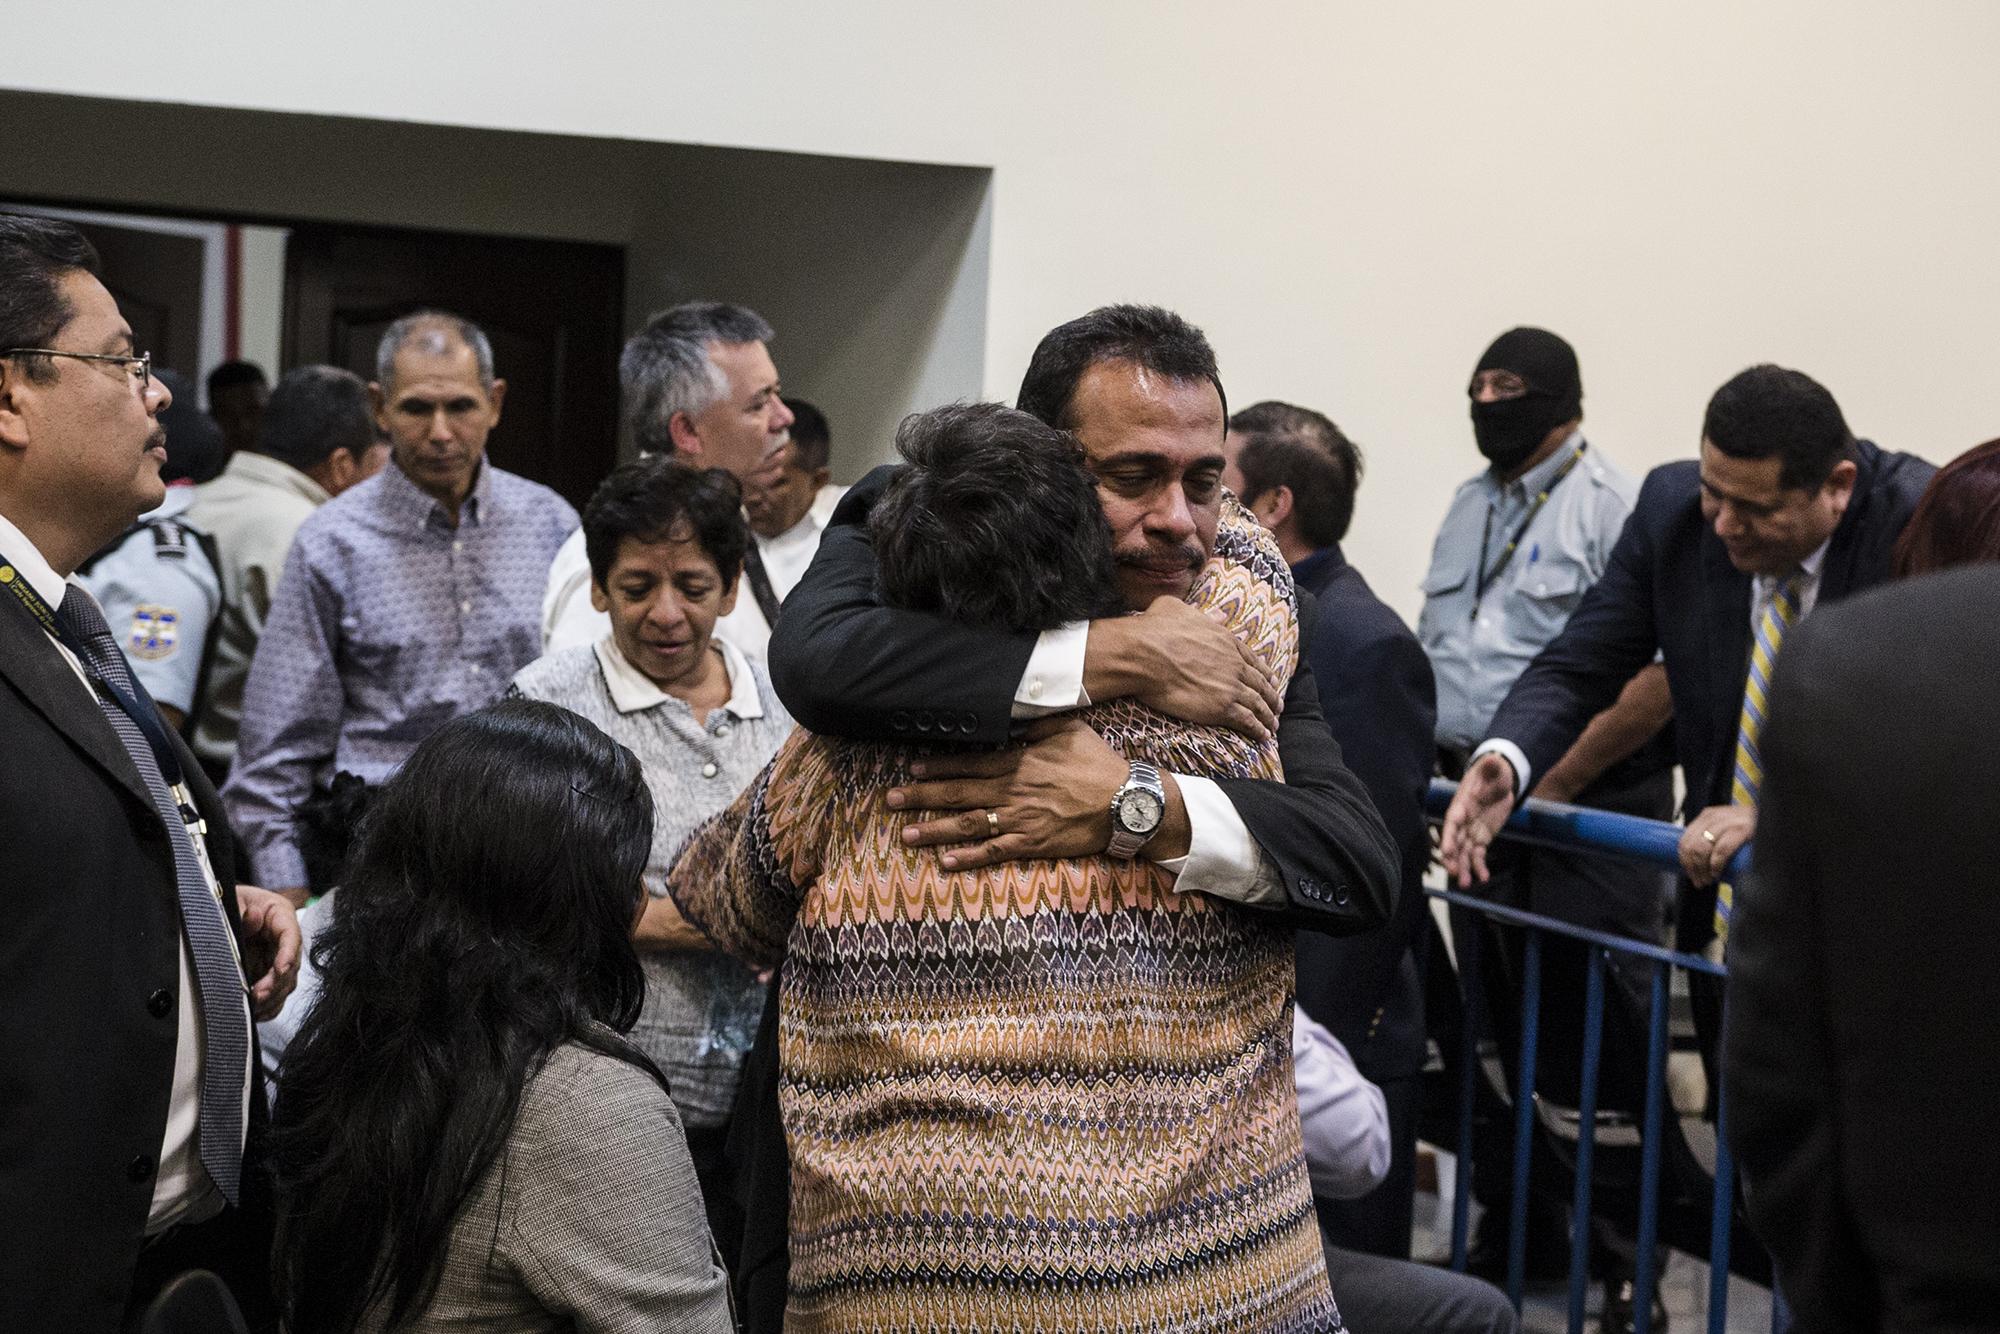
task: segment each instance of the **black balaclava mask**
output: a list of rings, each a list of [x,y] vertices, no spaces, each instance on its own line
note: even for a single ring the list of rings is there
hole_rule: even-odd
[[[1479,451],[1501,472],[1509,471],[1530,455],[1555,427],[1580,416],[1581,388],[1577,358],[1571,346],[1556,334],[1532,327],[1516,327],[1499,336],[1482,356],[1474,373],[1500,369],[1518,375],[1529,388],[1520,398],[1487,403],[1474,400],[1469,407]]]

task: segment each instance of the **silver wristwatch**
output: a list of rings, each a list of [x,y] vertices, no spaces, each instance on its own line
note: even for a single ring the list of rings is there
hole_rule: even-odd
[[[1166,793],[1158,771],[1150,765],[1133,761],[1130,765],[1127,780],[1114,795],[1111,804],[1111,836],[1107,851],[1111,857],[1133,858],[1158,830],[1166,813]]]

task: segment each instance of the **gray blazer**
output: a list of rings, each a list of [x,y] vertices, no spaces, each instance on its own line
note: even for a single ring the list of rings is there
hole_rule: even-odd
[[[438,1288],[428,1308],[400,1331],[665,1331],[728,1334],[732,1328],[727,1278],[711,1238],[679,1117],[667,1092],[642,1070],[576,1043],[558,1048],[526,1090],[505,1148],[475,1190],[454,1224]],[[362,1330],[386,1330],[379,1308],[362,1321]]]

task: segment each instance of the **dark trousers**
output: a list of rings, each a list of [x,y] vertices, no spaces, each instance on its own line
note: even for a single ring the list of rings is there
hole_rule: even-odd
[[[221,1214],[203,1223],[174,1229],[142,1248],[134,1275],[124,1321],[126,1330],[135,1330],[146,1307],[169,1282],[190,1269],[214,1271],[229,1287],[253,1334],[264,1334],[278,1329],[278,1314],[271,1291],[270,1268],[272,1238],[271,1215],[260,1202],[251,1202],[244,1208],[225,1208]]]
[[[1502,1290],[1478,1278],[1435,1267],[1359,1253],[1328,1245],[1324,1250],[1330,1285],[1344,1325],[1363,1334],[1514,1334],[1520,1327],[1517,1315]]]

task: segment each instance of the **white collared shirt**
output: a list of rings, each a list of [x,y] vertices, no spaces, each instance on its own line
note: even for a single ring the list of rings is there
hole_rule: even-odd
[[[814,557],[834,509],[849,488],[829,485],[821,488],[807,512],[796,524],[774,537],[755,537],[765,568],[775,593],[781,601],[788,596],[802,578]]]
[[[592,645],[608,692],[618,713],[628,714],[649,709],[676,699],[632,664],[618,648],[612,636],[608,633]],[[722,707],[738,719],[747,721],[764,718],[765,712],[754,676],[743,653],[726,638],[717,633],[711,639],[712,646],[720,653],[731,688],[730,696]]]

